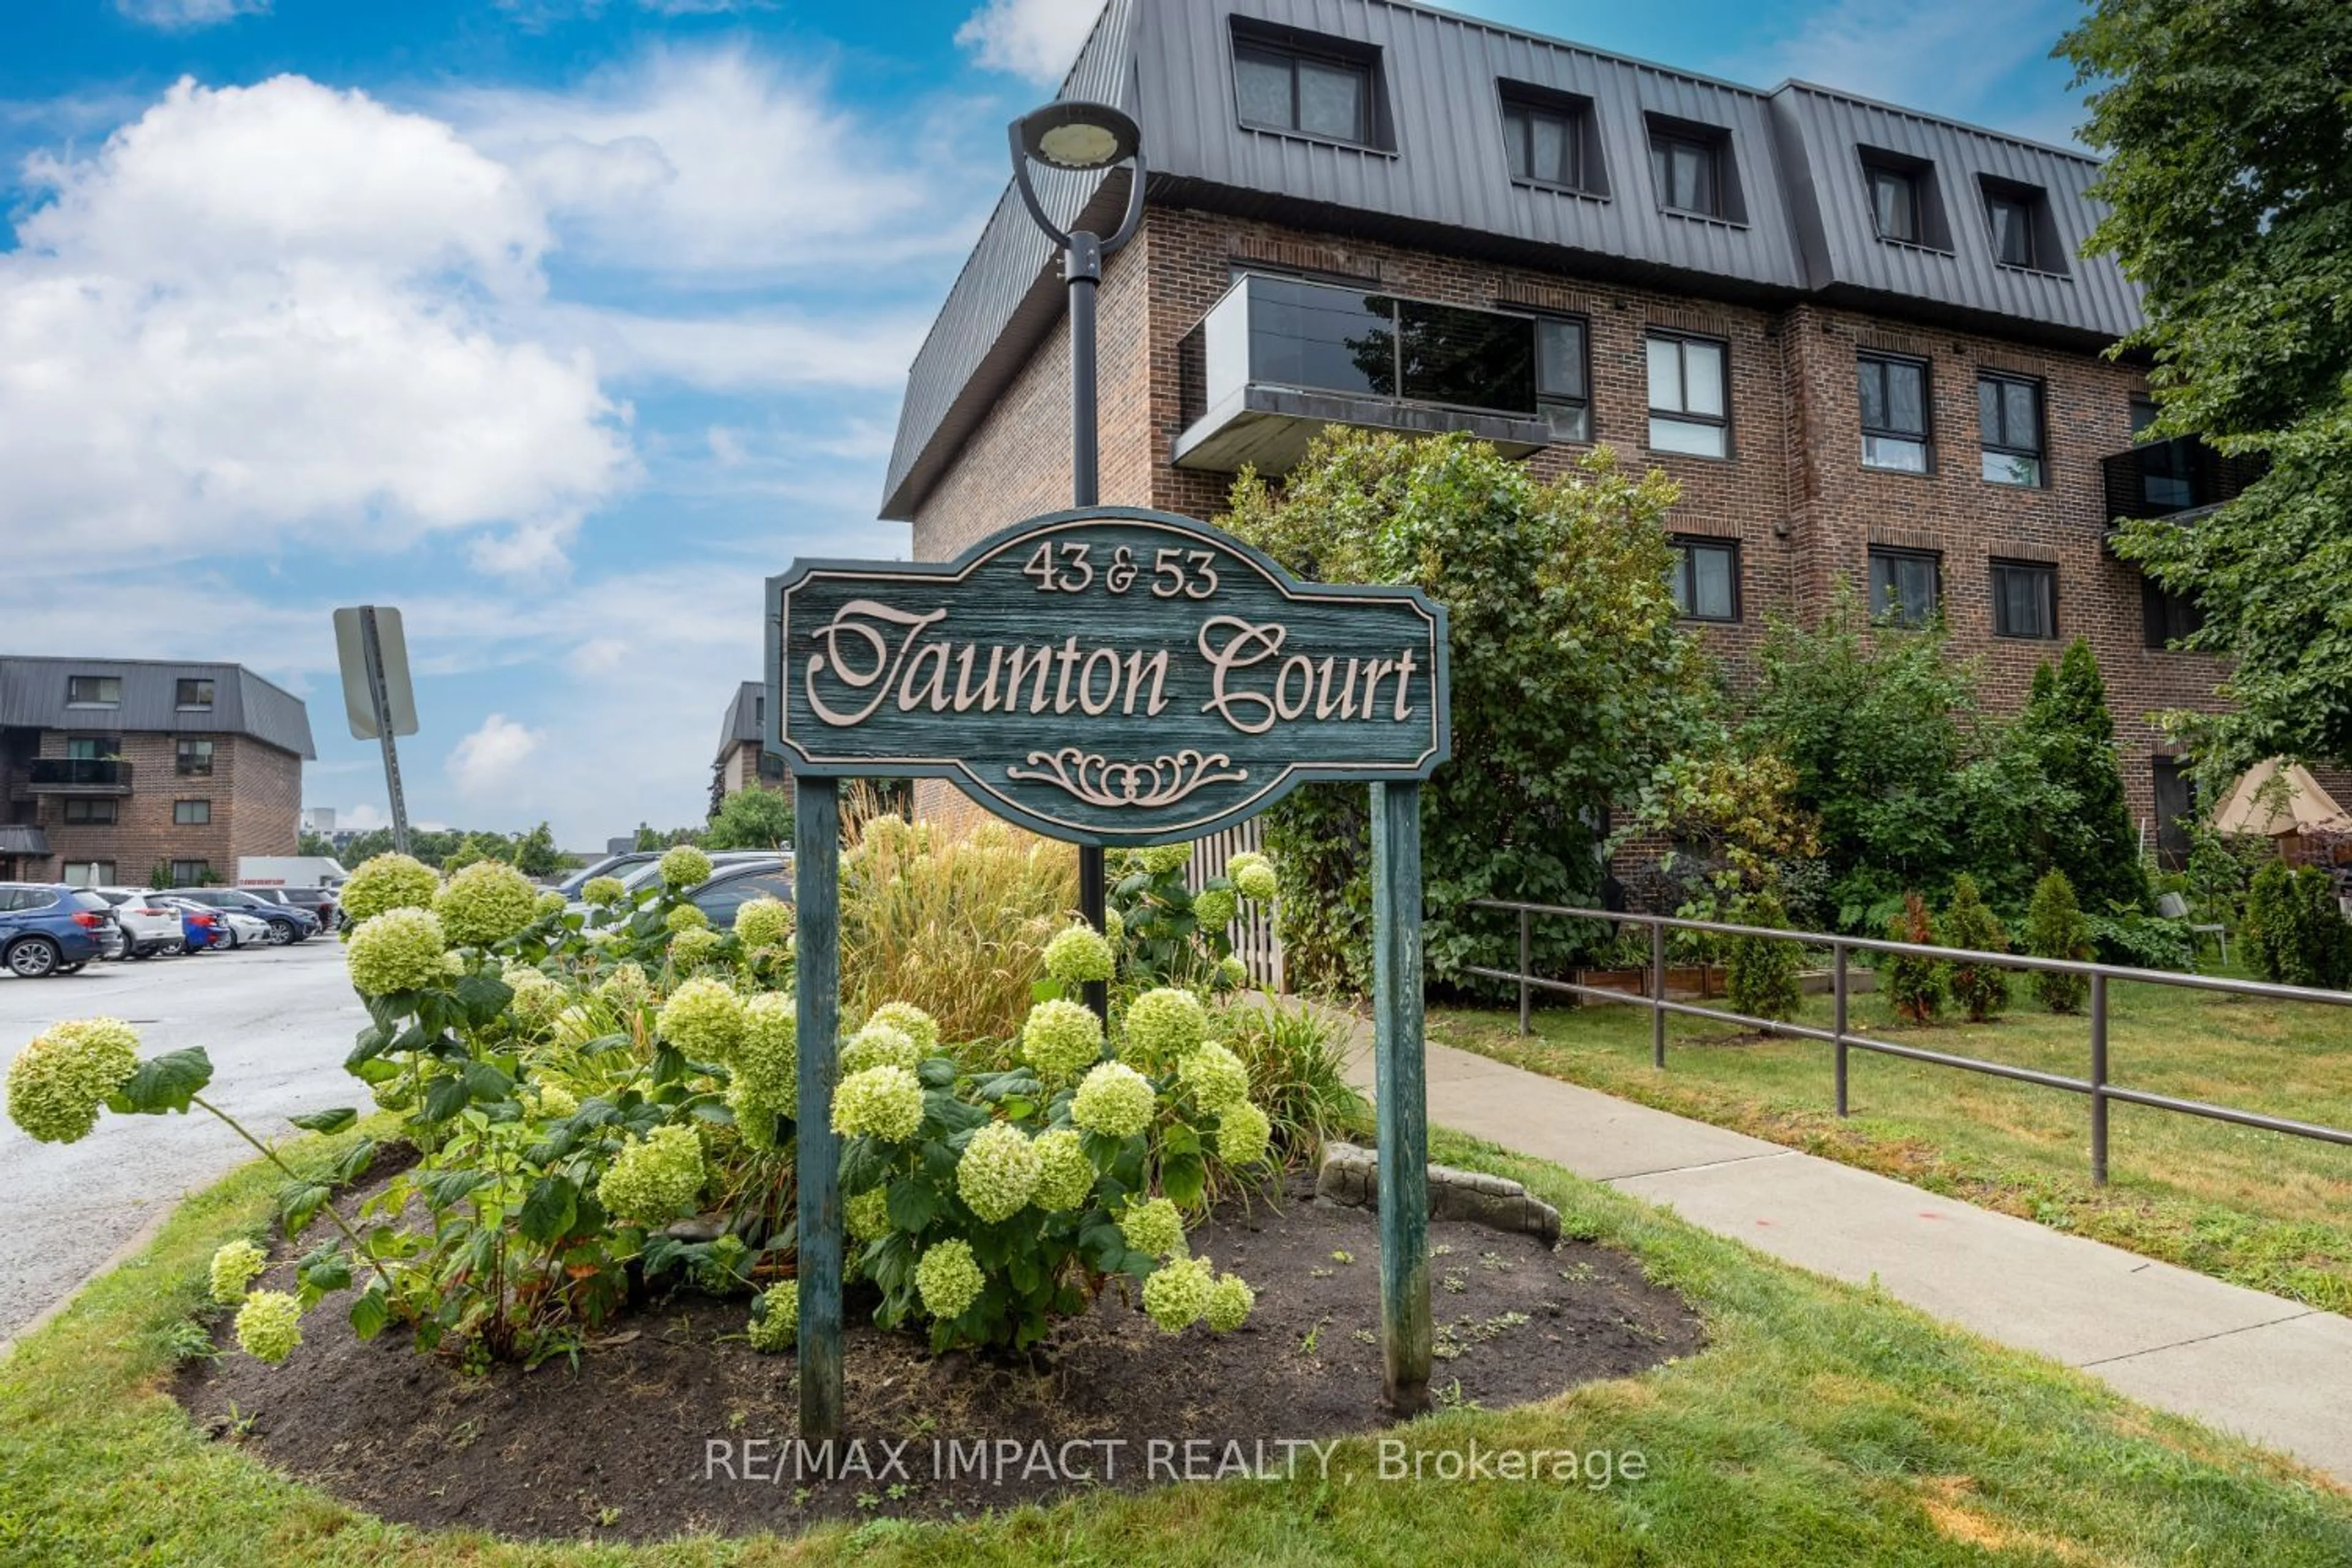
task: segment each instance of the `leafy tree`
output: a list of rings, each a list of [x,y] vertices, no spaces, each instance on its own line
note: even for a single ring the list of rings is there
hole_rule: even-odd
[[[2046,778],[2073,799],[2071,810],[2044,816],[2039,824],[2042,861],[2064,872],[2076,892],[2096,909],[2138,910],[2148,903],[2149,889],[2116,757],[2114,725],[2097,661],[2087,641],[2077,637],[2056,666],[2038,666],[2020,726],[2037,751]]]
[[[1727,987],[1731,1009],[1753,1017],[1778,1020],[1793,1019],[1802,1000],[1800,970],[1802,955],[1801,943],[1793,940],[1737,936],[1727,943]],[[1787,930],[1788,917],[1778,898],[1768,889],[1743,900],[1736,910],[1737,923],[1778,930]]]
[[[660,850],[684,844],[699,844],[700,830],[689,827],[675,828],[665,833],[652,829],[648,825],[641,823],[633,847],[637,850]]]
[[[323,834],[307,831],[299,835],[297,854],[303,857],[332,857],[337,853],[331,839]]]
[[[701,836],[702,847],[712,849],[771,849],[787,847],[793,840],[794,820],[791,802],[781,793],[762,788],[748,788],[728,795]]]
[[[2272,754],[2352,763],[2352,8],[2339,0],[2102,0],[2060,46],[2090,93],[2084,139],[2108,157],[2094,192],[2112,208],[2089,240],[2144,289],[2144,323],[2121,347],[2152,353],[2160,437],[2200,435],[2223,452],[2267,458],[2269,473],[2213,517],[2132,523],[2117,548],[2168,589],[2197,597],[2204,625],[2188,642],[2234,661],[2219,691],[2234,704],[2225,713],[2168,715],[2216,784]]]
[[[1918,1025],[1931,1023],[1941,1006],[1947,989],[1947,967],[1938,961],[1916,955],[1896,954],[1888,956],[1881,977],[1890,1001],[1901,1016]],[[1889,939],[1916,945],[1934,945],[1938,940],[1935,923],[1924,898],[1916,891],[1905,894],[1902,910],[1889,921]]]
[[[1439,984],[1464,984],[1463,965],[1490,959],[1516,943],[1517,918],[1468,905],[1486,897],[1572,902],[1599,892],[1601,832],[1612,805],[1631,800],[1664,761],[1692,746],[1711,704],[1710,664],[1679,627],[1665,580],[1671,555],[1659,521],[1677,493],[1662,474],[1633,479],[1602,450],[1565,479],[1549,482],[1464,435],[1421,439],[1338,430],[1319,436],[1278,493],[1252,472],[1235,481],[1226,526],[1303,577],[1332,582],[1417,584],[1450,611],[1454,759],[1422,791],[1428,972]],[[1285,879],[1280,907],[1287,959],[1305,984],[1360,989],[1370,983],[1367,793],[1361,786],[1308,785],[1267,812],[1267,844]],[[1580,938],[1554,922],[1538,922],[1537,964],[1565,964]]]
[[[514,843],[513,862],[519,870],[530,877],[544,878],[553,875],[562,866],[562,858],[554,842],[549,824],[543,820]]]
[[[2091,960],[2095,952],[2091,927],[2084,916],[2072,886],[2063,871],[2053,868],[2037,882],[2028,913],[2025,936],[2027,952],[2038,956],[2083,962]],[[2038,970],[2032,976],[2033,990],[2043,1005],[2053,1013],[2069,1014],[2080,1011],[2089,984],[2085,976]]]
[[[441,868],[453,871],[481,861],[512,862],[517,849],[514,841],[505,836],[486,832],[467,833],[454,849],[444,851],[440,860]]]
[[[1951,900],[1944,915],[1942,941],[1953,948],[1990,952],[2006,952],[2010,947],[2007,931],[1997,916],[1985,905],[1974,877],[1963,872],[1955,879]],[[1948,968],[1947,984],[1953,1000],[1963,1007],[1969,1022],[1981,1023],[2005,1010],[2011,997],[2009,972],[1994,965],[1955,961]]]
[[[2035,749],[2019,729],[1978,712],[1975,665],[1950,658],[1943,630],[1874,626],[1850,584],[1843,584],[1824,619],[1812,627],[1776,620],[1768,630],[1751,714],[1752,744],[1783,758],[1795,773],[1792,804],[1817,817],[1837,924],[1849,931],[1881,928],[1906,888],[1940,893],[1964,869],[1986,878],[1997,899],[2022,903],[2034,863],[2037,825],[2071,808],[2071,795],[2045,775]]]
[[[2337,906],[2330,875],[2319,867],[2293,869],[2282,860],[2272,860],[2254,876],[2248,897],[2242,939],[2248,961],[2265,979],[2283,984],[2337,988],[2352,984],[2352,921],[2346,921]]]

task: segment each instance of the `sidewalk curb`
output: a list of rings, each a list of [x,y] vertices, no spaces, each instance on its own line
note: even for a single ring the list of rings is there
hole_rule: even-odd
[[[181,1205],[176,1200],[145,1220],[137,1231],[77,1283],[13,1332],[0,1340],[0,1362],[12,1357],[20,1341],[33,1334],[66,1311],[89,1285],[148,1247]]]

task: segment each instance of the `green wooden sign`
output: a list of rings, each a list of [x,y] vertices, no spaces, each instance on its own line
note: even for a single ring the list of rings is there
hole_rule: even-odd
[[[1416,589],[1303,584],[1254,548],[1197,520],[1142,510],[1097,508],[1041,517],[999,534],[949,563],[802,562],[768,583],[771,742],[796,775],[950,778],[990,810],[1051,837],[1083,843],[1128,845],[1197,837],[1253,814],[1306,780],[1400,781],[1425,779],[1450,751],[1444,611]]]

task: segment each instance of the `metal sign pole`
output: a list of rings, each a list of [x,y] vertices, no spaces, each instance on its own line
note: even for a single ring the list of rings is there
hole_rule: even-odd
[[[375,607],[364,605],[359,611],[366,676],[383,758],[394,847],[401,855],[409,853],[409,836]]]

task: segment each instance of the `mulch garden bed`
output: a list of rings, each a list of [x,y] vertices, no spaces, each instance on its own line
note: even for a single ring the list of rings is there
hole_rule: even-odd
[[[1028,1357],[957,1353],[933,1360],[917,1336],[874,1328],[871,1296],[851,1288],[844,1367],[848,1434],[865,1446],[794,1468],[797,1399],[793,1356],[756,1354],[742,1339],[748,1305],[685,1292],[616,1323],[579,1360],[468,1375],[443,1357],[417,1354],[402,1330],[360,1342],[333,1299],[305,1318],[303,1344],[278,1368],[236,1353],[187,1363],[173,1390],[199,1428],[381,1518],[427,1527],[466,1526],[515,1538],[655,1540],[684,1532],[793,1531],[819,1520],[967,1516],[1103,1486],[1136,1488],[1230,1472],[1237,1458],[1281,1473],[1286,1439],[1330,1441],[1393,1424],[1380,1402],[1378,1227],[1371,1211],[1318,1201],[1307,1177],[1276,1194],[1223,1206],[1192,1237],[1192,1249],[1246,1277],[1258,1293],[1253,1318],[1233,1335],[1164,1334],[1115,1289]],[[1617,1252],[1446,1221],[1431,1224],[1438,1350],[1432,1386],[1444,1401],[1493,1408],[1539,1401],[1582,1383],[1626,1376],[1699,1349],[1700,1325],[1686,1305]],[[290,1247],[281,1245],[261,1286],[291,1289]],[[1297,1474],[1315,1475],[1313,1453],[1296,1444]]]

